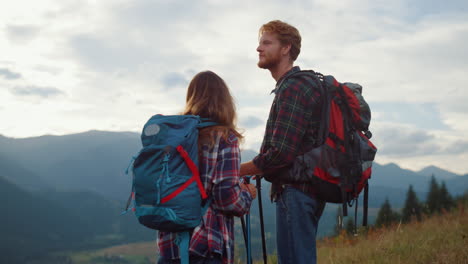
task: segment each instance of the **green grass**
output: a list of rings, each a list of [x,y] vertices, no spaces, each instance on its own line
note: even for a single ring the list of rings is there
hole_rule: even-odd
[[[419,263],[423,264],[430,263],[464,264],[468,263],[468,216],[465,211],[467,207],[461,207],[449,213],[445,213],[425,219],[421,222],[414,222],[407,224],[398,224],[385,228],[369,230],[367,234],[361,234],[356,237],[343,234],[337,237],[320,241],[318,248],[318,263],[342,264],[359,263],[377,263],[381,264],[391,263],[412,264]]]
[[[126,245],[116,246],[95,251],[88,251],[76,253],[71,254],[71,259],[74,264],[89,264],[87,263],[100,264],[110,263],[117,264],[145,264],[156,263],[156,242],[144,242],[142,243],[135,243]]]

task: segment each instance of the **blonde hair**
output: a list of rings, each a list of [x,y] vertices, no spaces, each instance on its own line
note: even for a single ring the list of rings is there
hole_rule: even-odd
[[[237,115],[234,100],[230,93],[229,89],[223,79],[213,72],[209,71],[204,71],[195,75],[189,84],[186,97],[186,105],[183,114],[188,115],[197,115],[203,118],[209,118],[210,120],[220,124],[217,126],[209,127],[201,130],[200,133],[199,139],[200,144],[208,143],[212,147],[215,139],[215,134],[220,132],[225,140],[226,140],[230,132],[237,136],[240,141],[243,137],[236,127]]]
[[[282,45],[286,45],[291,44],[290,55],[291,61],[295,61],[300,53],[301,45],[301,36],[298,30],[293,26],[289,24],[279,20],[273,20],[263,25],[259,30],[260,37],[264,32],[272,33],[276,33],[279,40]]]

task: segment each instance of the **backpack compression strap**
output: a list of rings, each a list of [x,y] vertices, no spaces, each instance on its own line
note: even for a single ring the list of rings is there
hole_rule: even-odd
[[[187,152],[182,146],[178,146],[176,149],[184,160],[187,165],[192,173],[192,177],[186,182],[173,192],[165,197],[161,198],[161,203],[165,203],[172,199],[178,195],[192,183],[196,181],[198,187],[201,193],[202,199],[206,199],[207,195],[202,183],[200,177],[197,165],[192,160]],[[212,121],[208,118],[200,118],[202,122],[197,125],[197,128],[203,128],[211,126],[219,125],[220,124]]]
[[[170,194],[166,196],[161,199],[161,203],[163,203],[167,202],[175,197],[179,194],[185,189],[192,183],[193,183],[195,180],[200,191],[202,198],[202,199],[206,199],[207,195],[200,178],[199,172],[197,167],[193,161],[189,156],[187,152],[182,146],[178,146],[176,149],[182,157],[191,171],[192,173],[192,177],[182,185],[173,192]]]

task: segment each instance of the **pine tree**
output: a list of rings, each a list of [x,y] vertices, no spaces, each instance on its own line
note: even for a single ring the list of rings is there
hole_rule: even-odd
[[[430,183],[429,190],[426,201],[427,205],[427,209],[429,214],[433,214],[441,211],[441,204],[440,189],[434,175],[432,175]]]
[[[352,217],[348,217],[348,219],[347,219],[345,228],[348,235],[352,235],[355,234],[355,226],[354,221]]]
[[[405,205],[402,212],[402,220],[403,222],[407,222],[411,221],[414,216],[419,222],[421,220],[422,210],[421,204],[420,203],[413,189],[413,185],[410,185],[407,194],[406,198]]]
[[[392,209],[389,201],[387,197],[384,203],[381,207],[378,213],[375,225],[378,227],[387,226],[391,225],[393,223],[398,221],[400,217],[397,213],[392,210]]]
[[[439,191],[440,201],[440,205],[441,209],[444,209],[448,211],[454,207],[454,201],[452,197],[448,191],[446,187],[445,182],[442,182],[442,184],[440,187]]]
[[[460,204],[464,205],[462,204],[468,204],[468,190],[466,190],[463,194],[455,198],[454,205]]]

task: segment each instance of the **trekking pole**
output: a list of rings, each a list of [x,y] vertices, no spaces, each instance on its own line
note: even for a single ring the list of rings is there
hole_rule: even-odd
[[[363,226],[365,227],[367,226],[368,210],[368,202],[369,186],[368,181],[365,186],[364,193],[364,199],[363,216]]]
[[[261,231],[262,245],[262,249],[264,264],[267,264],[267,259],[266,244],[264,227],[263,208],[262,204],[261,187],[261,178],[258,174],[256,177],[257,196],[259,209],[260,223]]]
[[[245,216],[246,221],[246,225],[247,247],[247,264],[252,264],[251,247],[251,243],[250,224],[250,208],[249,211]],[[246,176],[244,179],[245,183],[248,184],[250,183],[250,176]]]
[[[246,253],[248,250],[248,243],[247,238],[246,227],[245,220],[243,216],[240,217],[242,229],[243,233],[244,241],[246,249]]]

